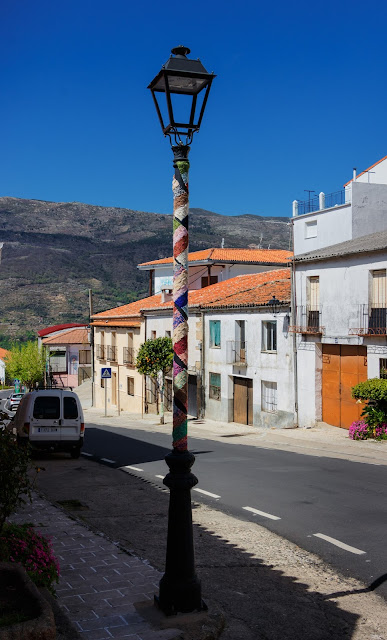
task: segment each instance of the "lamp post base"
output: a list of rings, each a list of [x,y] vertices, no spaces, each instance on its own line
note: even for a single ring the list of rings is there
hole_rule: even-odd
[[[191,494],[191,488],[197,484],[198,480],[191,471],[195,458],[193,454],[187,451],[179,451],[175,449],[164,458],[170,470],[163,482],[170,490],[166,563],[166,569],[159,586],[159,596],[155,596],[155,601],[158,607],[167,615],[173,615],[179,612],[185,613],[208,609],[201,599],[201,584],[195,573],[192,519]]]

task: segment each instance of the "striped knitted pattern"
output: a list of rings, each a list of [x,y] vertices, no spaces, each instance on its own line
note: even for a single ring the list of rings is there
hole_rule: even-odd
[[[173,346],[174,350],[173,373],[173,447],[181,451],[187,451],[187,416],[188,376],[187,372],[188,362],[188,206],[188,179],[189,161],[178,161],[174,163],[175,171],[172,185],[174,200],[173,233],[173,256],[174,260],[173,281]]]

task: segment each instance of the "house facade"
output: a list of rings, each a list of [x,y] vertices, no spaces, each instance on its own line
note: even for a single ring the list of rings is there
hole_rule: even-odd
[[[10,352],[9,351],[5,349],[0,347],[0,383],[4,385],[5,379],[6,359],[10,354]]]
[[[46,354],[46,381],[50,386],[65,387],[76,387],[87,379],[91,379],[91,350],[88,326],[82,325],[64,329],[62,328],[46,334],[46,337],[40,336],[41,342]]]
[[[351,396],[351,390],[354,385],[368,378],[384,376],[387,369],[386,321],[387,305],[387,159],[385,158],[344,186],[352,191],[345,205],[294,216],[293,220],[295,243],[293,270],[293,312],[290,330],[294,336],[297,354],[296,367],[296,392],[299,425],[309,427],[321,420],[337,427],[348,428],[353,421],[359,419],[362,408]],[[379,184],[376,179],[386,181]]]
[[[285,427],[294,426],[293,357],[293,343],[288,331],[290,314],[290,270],[286,268],[238,276],[203,288],[189,291],[189,316],[188,411],[190,415],[229,422],[236,421],[247,425]],[[97,359],[99,337],[103,325],[96,325],[114,314],[121,317],[136,313],[141,326],[136,345],[140,345],[146,339],[172,335],[172,297],[167,289],[162,292],[131,304],[93,316]],[[153,381],[145,378],[133,370],[133,385],[139,392],[120,400],[120,407],[135,412],[157,412],[157,391]],[[172,374],[166,378],[165,401],[167,410],[172,408]],[[98,407],[103,407],[104,395],[97,388],[102,381],[97,379],[95,396]],[[267,305],[274,295],[279,307],[273,310]],[[109,382],[108,397],[117,389],[117,384]],[[111,362],[113,376],[115,363]]]

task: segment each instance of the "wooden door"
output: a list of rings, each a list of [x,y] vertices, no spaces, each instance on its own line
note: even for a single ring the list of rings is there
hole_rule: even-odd
[[[365,346],[330,345],[323,345],[322,394],[323,421],[335,426],[348,429],[353,420],[359,420],[364,405],[356,402],[351,395],[351,388],[360,382],[367,380],[367,351]]]
[[[252,380],[243,378],[234,377],[234,412],[233,421],[242,424],[247,424],[251,425],[253,422],[253,403],[252,399],[253,393],[253,387]]]

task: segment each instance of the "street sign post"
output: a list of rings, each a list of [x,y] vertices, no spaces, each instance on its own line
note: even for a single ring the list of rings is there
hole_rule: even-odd
[[[105,395],[105,418],[107,415],[107,379],[111,379],[111,368],[109,367],[103,367],[101,370],[101,377],[104,381]]]

